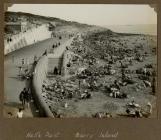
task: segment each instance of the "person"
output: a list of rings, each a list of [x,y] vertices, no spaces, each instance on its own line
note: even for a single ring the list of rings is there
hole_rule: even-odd
[[[61,75],[61,68],[59,71],[59,75]]]
[[[150,115],[151,113],[152,115],[152,105],[149,101],[147,104],[147,105],[149,109],[148,111]]]
[[[29,106],[31,99],[30,89],[26,90],[28,89],[25,89],[25,100],[27,104],[28,109],[29,107]]]
[[[24,109],[25,106],[25,95],[24,90],[22,90],[19,96],[19,100],[20,100]]]
[[[128,107],[126,110],[127,115],[128,114],[129,115],[131,111],[130,111]]]
[[[22,73],[22,66],[19,66],[19,77]]]
[[[116,79],[114,82],[115,87],[120,90],[120,87]]]
[[[135,110],[135,117],[139,118],[143,116],[142,115],[139,110]]]
[[[23,57],[22,62],[22,67],[25,63],[25,61]]]
[[[19,108],[19,111],[17,113],[17,118],[22,118],[23,116],[23,112],[21,108]]]
[[[33,64],[36,65],[38,60],[36,54],[34,57],[34,60]]]
[[[52,48],[54,49],[55,48],[55,44],[53,44]]]
[[[41,55],[44,56],[46,55],[47,57],[47,48],[43,54]]]
[[[65,95],[65,91],[63,87],[61,89],[61,93],[64,97]]]
[[[121,73],[122,77],[120,78],[122,78],[122,82],[124,82],[126,76],[125,75],[125,68],[122,67],[121,69]]]
[[[87,99],[91,98],[91,94],[87,91],[86,93],[86,97]]]
[[[37,56],[35,54],[34,59],[34,61],[37,61]]]
[[[68,107],[68,103],[66,102],[64,105],[65,109],[66,108]]]
[[[54,74],[57,75],[58,73],[58,68],[56,66],[54,69]]]
[[[29,71],[27,67],[24,71],[25,73],[26,76]]]

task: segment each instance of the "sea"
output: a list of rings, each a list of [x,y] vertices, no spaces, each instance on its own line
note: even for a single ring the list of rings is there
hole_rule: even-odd
[[[112,30],[112,31],[120,33],[129,33],[142,34],[151,35],[155,35],[156,37],[157,33],[157,24],[147,24],[143,25],[108,25],[103,27],[105,27]]]

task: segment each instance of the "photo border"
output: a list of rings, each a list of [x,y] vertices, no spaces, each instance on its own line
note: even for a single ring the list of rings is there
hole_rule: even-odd
[[[28,139],[37,140],[37,139],[42,140],[55,139],[66,140],[81,139],[74,136],[78,133],[93,134],[95,135],[92,138],[88,137],[80,138],[83,140],[92,139],[97,140],[101,139],[108,140],[114,139],[121,140],[160,140],[161,136],[161,125],[160,121],[161,117],[161,94],[160,96],[161,88],[161,63],[158,61],[161,60],[161,47],[160,49],[161,41],[161,27],[158,25],[161,25],[161,2],[158,0],[108,0],[109,1],[101,0],[76,0],[78,1],[70,0],[35,0],[34,2],[31,0],[3,0],[0,4],[1,13],[0,14],[0,47],[1,45],[0,54],[0,61],[1,65],[0,74],[1,81],[0,88],[0,139],[5,140],[24,140]],[[106,119],[88,118],[75,118],[71,119],[65,118],[61,119],[55,118],[24,118],[20,119],[14,118],[4,118],[3,115],[4,91],[4,41],[3,37],[4,17],[4,10],[3,3],[26,4],[153,4],[157,4],[157,29],[158,33],[157,40],[157,71],[157,111],[157,118],[142,118],[138,119],[134,118],[110,118]],[[118,136],[115,138],[110,138],[112,137],[107,138],[97,137],[102,133],[107,133],[113,134],[118,132]],[[27,133],[35,133],[40,132],[41,136],[36,137],[32,138],[27,137]],[[55,137],[49,138],[44,135],[48,132],[53,135],[60,132],[60,137]]]

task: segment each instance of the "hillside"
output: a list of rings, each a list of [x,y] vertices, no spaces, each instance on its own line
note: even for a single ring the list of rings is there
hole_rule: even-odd
[[[73,25],[77,27],[89,26],[89,27],[92,25],[82,24],[81,24],[77,22],[72,21],[68,21],[61,19],[53,17],[49,17],[37,15],[32,14],[28,13],[18,12],[11,12],[7,11],[9,12],[5,12],[5,22],[14,22],[22,20],[26,20],[32,23],[34,23],[38,22],[42,24],[44,23],[55,22],[57,26],[58,24],[59,26],[66,25]]]

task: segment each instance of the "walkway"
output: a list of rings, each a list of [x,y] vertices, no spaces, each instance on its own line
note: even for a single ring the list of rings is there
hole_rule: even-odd
[[[62,43],[67,40],[65,39],[59,40],[52,38],[45,40],[29,46],[27,46],[19,50],[13,52],[5,57],[4,66],[4,86],[5,110],[5,114],[7,113],[6,110],[9,110],[14,114],[12,111],[15,111],[15,108],[19,107],[20,103],[19,99],[19,95],[22,90],[25,86],[25,81],[22,81],[19,79],[17,77],[19,70],[18,66],[20,66],[22,62],[21,62],[23,58],[30,64],[33,62],[34,58],[34,56],[41,56],[46,49],[51,48],[53,44],[59,41],[60,42]],[[33,117],[33,113],[30,112],[33,110],[28,109],[30,110],[26,110],[26,116],[31,117]]]

